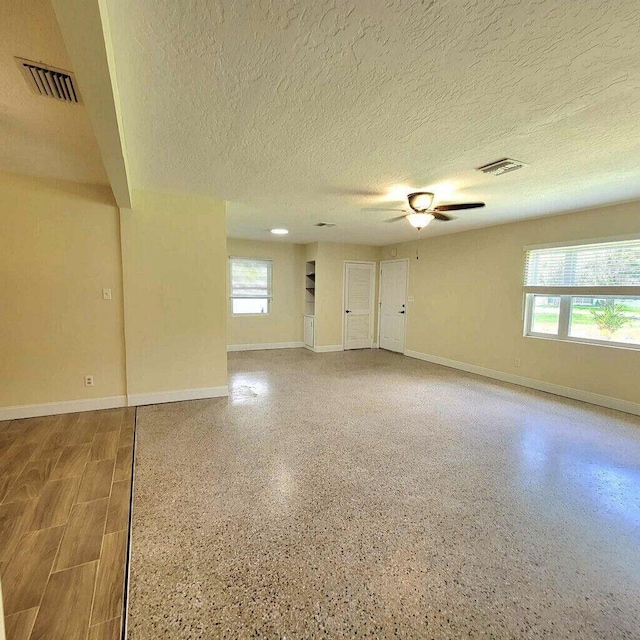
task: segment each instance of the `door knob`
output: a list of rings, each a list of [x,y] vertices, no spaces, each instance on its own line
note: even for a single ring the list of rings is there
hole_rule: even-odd
[[[346,310],[345,313],[347,313],[347,314],[352,312],[350,310]]]
[[[405,314],[405,310],[402,310],[398,312],[401,314]]]

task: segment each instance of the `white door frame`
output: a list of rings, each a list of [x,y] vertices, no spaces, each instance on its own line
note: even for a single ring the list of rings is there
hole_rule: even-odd
[[[346,342],[345,337],[346,293],[346,283],[347,263],[352,264],[367,264],[373,266],[373,275],[372,292],[370,322],[370,329],[371,343],[369,348],[373,348],[373,331],[375,319],[375,313],[376,271],[375,266],[377,262],[373,261],[343,260],[343,278],[342,301],[342,347],[344,351]]]
[[[409,268],[409,258],[399,258],[380,261],[379,266],[378,291],[378,321],[377,344],[380,345],[381,315],[381,302],[382,269],[384,264],[399,262],[407,262],[407,274],[405,292],[405,301],[404,305],[405,311],[405,324],[404,331],[405,329],[403,356],[406,352],[406,342],[408,319],[409,314],[408,303]]]

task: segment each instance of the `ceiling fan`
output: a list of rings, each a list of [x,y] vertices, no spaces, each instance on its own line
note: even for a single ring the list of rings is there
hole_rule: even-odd
[[[454,218],[443,213],[444,212],[485,207],[485,203],[481,202],[439,205],[432,208],[434,194],[430,192],[415,192],[407,196],[409,206],[411,211],[402,210],[404,215],[386,220],[385,222],[390,223],[405,219],[415,228],[419,231],[428,225],[432,220],[447,221],[453,220]],[[390,211],[400,211],[397,209],[387,209]]]

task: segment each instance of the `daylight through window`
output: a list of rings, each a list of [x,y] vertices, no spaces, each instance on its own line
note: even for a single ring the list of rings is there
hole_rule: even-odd
[[[526,296],[525,315],[525,335],[634,348],[640,348],[640,239],[568,246],[532,249],[526,251],[524,292]]]
[[[272,261],[264,259],[244,258],[231,257],[230,262],[230,286],[232,311],[233,315],[268,314],[272,296]]]

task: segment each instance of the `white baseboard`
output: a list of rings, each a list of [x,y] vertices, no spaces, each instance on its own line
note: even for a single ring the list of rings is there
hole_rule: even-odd
[[[175,402],[180,401],[222,397],[230,395],[229,394],[227,385],[217,387],[186,389],[173,391],[157,392],[138,394],[130,394],[128,397],[128,406],[137,406]]]
[[[128,396],[118,396],[79,400],[16,406],[0,407],[0,420],[7,420],[63,414],[122,407],[164,403],[188,400],[229,396],[227,385],[218,387],[200,388],[142,394],[132,394]]]
[[[227,348],[227,352],[229,352],[259,350],[285,349],[292,348],[303,348],[303,342],[284,342],[280,343],[264,343],[250,344],[228,345]]]
[[[314,346],[313,351],[317,353],[321,353],[334,352],[343,351],[343,345],[329,345],[325,346]]]
[[[63,414],[122,407],[127,407],[127,397],[123,395],[117,396],[57,402],[3,407],[0,407],[0,420],[7,420]]]
[[[557,395],[624,412],[640,416],[640,404],[589,392],[512,374],[427,354],[415,351],[408,350],[404,352],[406,356],[453,368],[483,376]]]

